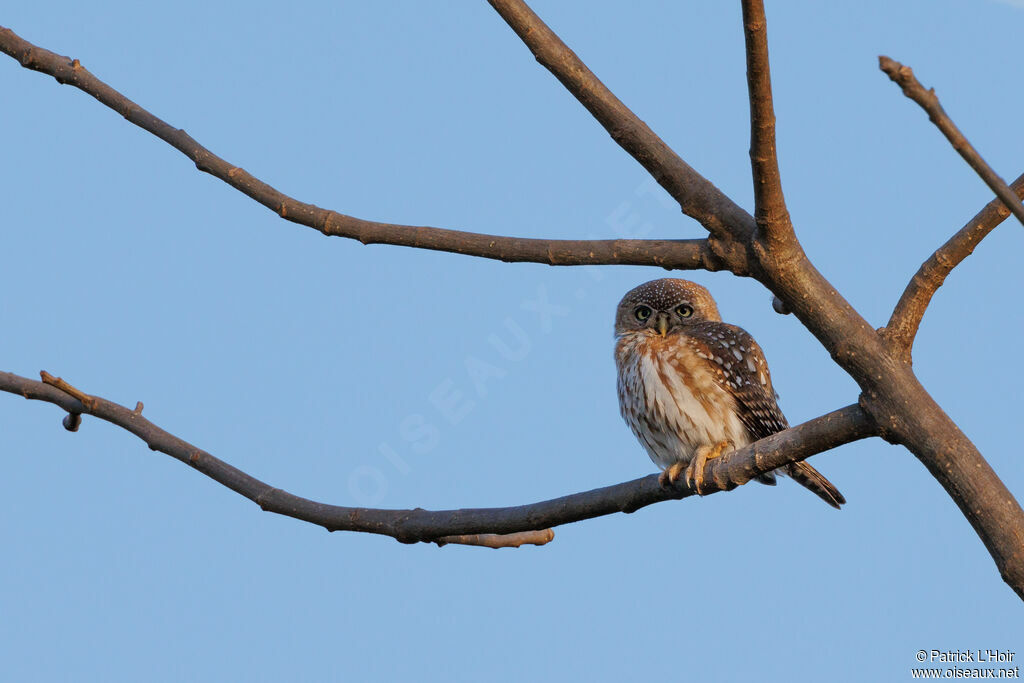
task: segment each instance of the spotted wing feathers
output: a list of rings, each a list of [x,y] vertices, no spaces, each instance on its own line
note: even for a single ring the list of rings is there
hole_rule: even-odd
[[[718,384],[736,399],[739,417],[755,441],[788,428],[788,423],[777,403],[777,396],[773,388],[769,371],[762,350],[750,335],[741,328],[724,323],[710,322],[694,325],[687,339],[697,352],[712,362]],[[779,469],[832,506],[838,508],[847,501],[828,479],[806,462],[799,462]],[[764,483],[775,484],[775,478],[772,472],[758,479]]]

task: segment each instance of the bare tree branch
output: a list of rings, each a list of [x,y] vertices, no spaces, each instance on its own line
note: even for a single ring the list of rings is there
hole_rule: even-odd
[[[325,527],[330,531],[357,531],[391,536],[402,542],[473,543],[469,535],[533,533],[513,539],[535,543],[552,527],[619,512],[630,512],[655,503],[697,494],[680,481],[675,488],[661,488],[656,474],[624,483],[524,506],[433,511],[420,509],[396,510],[335,506],[309,500],[270,486],[155,425],[139,413],[97,396],[87,394],[46,373],[44,383],[0,371],[0,390],[57,405],[70,413],[89,414],[122,428],[143,440],[151,450],[159,451],[187,464],[226,487],[258,504],[262,509]],[[714,491],[711,482],[720,490],[730,490],[765,472],[876,433],[870,420],[859,406],[851,405],[757,442],[745,448],[710,461],[705,469],[705,495]],[[502,539],[477,539],[479,546],[500,547]]]
[[[924,262],[910,281],[898,302],[885,329],[885,334],[894,353],[906,363],[910,363],[913,344],[921,321],[933,296],[952,270],[964,260],[990,232],[1011,214],[1002,200],[996,198],[990,202]],[[1020,175],[1010,187],[1018,197],[1024,199],[1024,175]]]
[[[760,233],[771,249],[796,241],[792,225],[785,202],[777,158],[774,114],[768,50],[766,21],[763,0],[743,0],[742,4],[746,51],[747,73],[751,126],[750,156],[752,168],[755,203],[755,218]]]
[[[886,56],[879,56],[880,69],[887,74],[891,80],[899,85],[906,96],[920,105],[954,148],[1003,202],[1012,213],[1024,224],[1024,207],[1016,194],[1005,182],[984,160],[944,111],[933,89],[925,89],[914,76],[912,69]]]
[[[290,221],[313,228],[328,236],[339,236],[357,240],[365,244],[387,244],[456,253],[510,262],[533,262],[551,265],[650,265],[673,269],[696,269],[719,270],[727,266],[710,250],[706,240],[552,240],[506,237],[430,227],[399,225],[363,220],[293,199],[211,152],[182,130],[172,127],[90,73],[78,60],[62,56],[29,43],[9,29],[0,27],[0,50],[18,60],[23,67],[53,76],[59,83],[73,85],[120,114],[130,122],[165,141],[193,161],[198,169],[214,176]],[[742,254],[732,258],[732,266],[742,273]]]
[[[941,484],[982,539],[1005,581],[1024,599],[1024,511],[973,444],[935,402],[914,375],[912,369],[814,267],[795,238],[773,249],[758,233],[756,221],[688,165],[602,85],[581,61],[521,0],[489,0],[535,55],[590,111],[620,145],[654,175],[687,212],[711,232],[706,242],[688,243],[689,254],[660,262],[642,260],[647,243],[635,242],[636,261],[619,261],[624,240],[607,245],[608,261],[596,260],[592,242],[565,242],[556,260],[547,250],[552,243],[540,239],[529,247],[542,262],[643,262],[670,267],[722,268],[760,280],[806,326],[862,389],[859,404],[766,439],[707,465],[704,480],[724,481],[726,489],[747,480],[736,468],[763,472],[864,435],[877,433],[892,442],[905,445]],[[335,529],[385,534],[409,542],[485,533],[509,534],[563,524],[693,494],[688,490],[662,490],[655,476],[523,507],[439,512],[380,510],[326,506],[270,487],[152,425],[137,413],[99,399],[94,415],[116,423],[144,438],[151,447],[171,454],[267,509]],[[6,30],[0,30],[0,50],[17,57],[22,64],[73,84],[186,153],[200,169],[214,174],[288,218],[330,234],[512,260],[517,252],[498,238],[426,228],[418,229],[362,221],[294,201],[208,152],[183,132],[175,130],[97,80],[76,62],[35,47]],[[90,412],[82,402],[52,386],[0,373],[5,390],[56,403],[72,413]],[[662,242],[665,250],[677,249],[675,242]],[[767,71],[754,77],[758,84],[767,77]]]

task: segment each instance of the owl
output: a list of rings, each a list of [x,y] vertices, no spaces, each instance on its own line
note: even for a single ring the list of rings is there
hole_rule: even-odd
[[[662,469],[661,484],[675,483],[680,475],[701,494],[706,461],[789,427],[779,407],[763,352],[751,336],[741,328],[722,322],[715,301],[704,287],[683,279],[658,279],[639,286],[627,293],[618,305],[615,322],[615,354],[620,412],[653,461]],[[798,462],[760,476],[761,483],[775,485],[775,473],[785,473],[837,509],[846,501],[832,483],[806,462]]]

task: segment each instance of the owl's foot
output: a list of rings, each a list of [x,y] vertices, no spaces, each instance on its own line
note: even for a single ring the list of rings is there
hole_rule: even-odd
[[[692,460],[685,470],[684,479],[686,483],[696,490],[699,495],[703,495],[704,475],[704,471],[706,463],[709,459],[720,457],[730,444],[726,441],[723,441],[713,446],[703,446],[698,448]]]

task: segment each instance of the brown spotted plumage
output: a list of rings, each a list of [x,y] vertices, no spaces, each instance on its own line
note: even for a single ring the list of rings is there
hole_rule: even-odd
[[[663,469],[662,480],[674,482],[681,475],[700,492],[705,461],[787,428],[788,424],[778,405],[763,352],[751,336],[740,328],[722,322],[715,301],[703,286],[681,279],[660,279],[642,285],[628,292],[618,306],[615,325],[618,392],[621,413],[654,462]],[[801,462],[775,470],[790,476],[837,509],[846,500],[827,479],[807,463]],[[774,472],[758,478],[764,483],[775,484]]]

